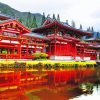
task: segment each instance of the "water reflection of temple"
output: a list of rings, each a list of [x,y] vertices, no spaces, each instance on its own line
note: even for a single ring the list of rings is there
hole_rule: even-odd
[[[12,72],[8,73],[7,72],[4,76],[1,72],[0,79],[0,90],[3,92],[0,94],[0,98],[3,99],[7,98],[5,99],[12,98],[14,96],[16,98],[20,97],[22,98],[26,91],[29,92],[27,91],[34,90],[32,91],[36,90],[44,88],[42,87],[47,88],[47,87],[50,88],[50,87],[53,88],[60,86],[66,86],[70,84],[71,85],[73,84],[74,85],[82,83],[89,82],[96,83],[94,82],[98,79],[96,79],[96,70],[93,68],[80,68],[76,69],[72,68],[69,68],[65,70],[58,70],[54,71],[50,70],[46,71],[45,72],[41,74],[36,74],[38,73],[34,71],[28,72],[22,71],[11,73]],[[3,95],[6,94],[7,96]],[[3,90],[4,89],[6,90]]]

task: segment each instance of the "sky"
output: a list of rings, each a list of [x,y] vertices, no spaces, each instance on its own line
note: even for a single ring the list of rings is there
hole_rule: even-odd
[[[65,21],[68,20],[70,25],[71,23],[71,21],[74,20],[76,24],[76,27],[79,28],[79,25],[82,24],[83,28],[86,29],[90,26],[92,27],[93,26],[95,31],[99,31],[100,33],[100,26],[99,28],[100,24],[100,0],[0,0],[0,2],[7,4],[13,8],[20,11],[24,12],[28,12],[30,11],[32,13],[39,13],[43,14],[44,11],[46,16],[47,15],[50,14],[51,18],[53,14],[53,13],[57,16],[58,13],[60,16],[61,21]]]

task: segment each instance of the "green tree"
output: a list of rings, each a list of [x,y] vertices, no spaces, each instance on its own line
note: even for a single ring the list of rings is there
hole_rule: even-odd
[[[18,18],[18,21],[22,23],[23,23],[23,19],[22,18]]]
[[[80,29],[82,29],[82,25],[80,23]]]
[[[94,29],[92,25],[91,31],[94,32]]]
[[[66,24],[68,25],[68,20],[66,20]]]
[[[46,20],[45,13],[43,13],[41,25],[43,25],[43,24],[45,21]]]
[[[32,28],[36,28],[37,27],[36,18],[37,17],[33,16],[32,15],[29,11],[26,19],[26,26],[31,29]]]
[[[53,14],[53,20],[56,20],[55,14]]]
[[[74,21],[72,19],[71,26],[75,28],[75,26],[76,26]]]
[[[87,28],[87,31],[91,31],[90,26]]]
[[[49,15],[48,13],[47,18],[50,18],[50,14]]]
[[[36,18],[36,16],[34,16],[33,19],[33,23],[31,27],[33,27],[31,28],[37,27]]]
[[[58,13],[57,20],[58,21],[60,22],[60,17]]]
[[[28,12],[26,20],[26,25],[29,29],[30,28],[31,20],[31,14],[32,13]]]

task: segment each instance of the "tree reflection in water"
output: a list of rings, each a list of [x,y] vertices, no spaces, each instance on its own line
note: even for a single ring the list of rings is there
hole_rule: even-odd
[[[83,83],[81,84],[80,84],[79,88],[83,91],[81,92],[88,94],[92,94],[93,90],[93,84],[91,83]]]
[[[98,87],[94,85],[93,87],[93,91],[92,94],[81,94],[80,96],[76,96],[72,99],[69,100],[100,100],[100,85],[98,85]]]
[[[71,99],[69,100],[100,100],[100,68],[98,67],[94,69],[96,70],[95,71],[93,79],[96,81],[93,82],[89,82],[89,79],[88,80],[89,83],[83,83],[79,85],[83,91],[82,90],[82,94],[80,94],[80,96],[75,95],[77,96],[75,96]],[[87,85],[88,85],[88,86],[87,87]]]

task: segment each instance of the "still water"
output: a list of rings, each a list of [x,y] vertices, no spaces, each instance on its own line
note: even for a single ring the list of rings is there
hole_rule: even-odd
[[[16,86],[16,88],[10,87],[6,90],[7,89],[2,90],[1,87],[0,88],[0,100],[100,100],[100,68],[98,67],[94,68],[74,68],[76,69],[70,68],[65,70],[49,71],[43,73],[31,72],[18,72],[6,74],[5,78],[2,73],[1,76],[3,77],[0,77],[0,86],[12,85],[11,84],[17,85]]]

